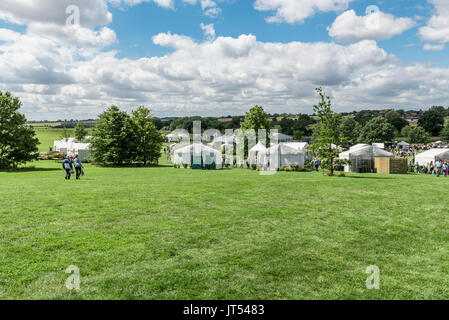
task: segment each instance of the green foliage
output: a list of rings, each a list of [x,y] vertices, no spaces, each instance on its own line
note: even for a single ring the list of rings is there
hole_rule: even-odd
[[[322,88],[317,88],[316,90],[320,97],[320,102],[316,105],[314,105],[314,111],[319,117],[319,123],[315,126],[314,135],[316,140],[311,147],[313,156],[320,159],[322,167],[330,172],[329,175],[333,176],[336,167],[341,165],[345,162],[339,159],[338,154],[339,154],[338,147],[344,144],[348,140],[340,133],[340,129],[342,118],[342,116],[334,112],[331,107],[331,101],[329,96],[325,96],[324,92]]]
[[[135,151],[135,136],[133,133],[133,124],[130,117],[126,112],[120,111],[118,107],[112,105],[110,108],[100,115],[91,141],[92,145],[91,149],[95,162],[103,164],[122,165],[133,162]]]
[[[260,106],[256,105],[249,110],[250,111],[246,113],[245,120],[241,125],[242,130],[243,129],[254,129],[257,135],[257,133],[259,129],[263,129],[267,130],[267,135],[271,129],[271,125],[267,114],[264,110],[262,106]]]
[[[395,128],[385,119],[381,118],[374,118],[368,122],[362,129],[360,133],[359,142],[362,143],[372,144],[373,143],[384,143],[391,142],[395,139],[396,132]]]
[[[419,119],[418,124],[428,132],[434,136],[438,136],[443,128],[445,122],[444,117],[444,108],[440,107],[433,107],[427,111],[423,113],[422,117]]]
[[[69,129],[65,126],[61,129],[61,132],[60,139],[69,139],[71,136],[71,130]]]
[[[139,161],[143,161],[144,165],[148,163],[157,164],[161,154],[162,144],[164,140],[160,133],[153,122],[150,110],[141,105],[137,110],[133,111],[131,120],[133,124],[133,131],[136,143],[135,160]]]
[[[443,140],[448,141],[449,141],[449,122],[444,126],[443,130],[442,130],[440,135]]]
[[[340,125],[339,130],[342,135],[347,138],[347,141],[346,146],[352,145],[356,143],[358,139],[360,134],[361,126],[353,117],[347,117],[342,120]]]
[[[400,113],[398,111],[392,110],[386,114],[386,118],[387,122],[391,124],[397,131],[397,132],[401,132],[401,130],[405,127],[409,125],[408,121],[400,117]]]
[[[304,136],[304,132],[300,130],[295,130],[293,135],[293,139],[297,141],[301,141],[302,140]]]
[[[75,128],[75,138],[80,142],[82,142],[87,135],[87,131],[84,126],[81,122],[78,122],[78,123]]]
[[[310,116],[305,114],[300,114],[297,120],[295,120],[288,118],[283,118],[279,123],[281,130],[281,132],[287,135],[293,136],[297,133],[301,132],[300,138],[294,140],[300,140],[304,135],[309,136],[311,133],[309,126],[315,122]]]
[[[19,113],[22,104],[18,98],[12,96],[10,92],[2,93],[0,90],[0,168],[4,169],[5,168],[16,167],[21,164],[38,159],[38,146],[39,142],[33,129],[25,127],[26,121],[27,121],[25,116]]]
[[[407,142],[413,144],[421,143],[422,144],[428,143],[430,140],[430,135],[421,127],[414,127],[407,126],[402,129],[401,134],[402,137],[406,138]]]

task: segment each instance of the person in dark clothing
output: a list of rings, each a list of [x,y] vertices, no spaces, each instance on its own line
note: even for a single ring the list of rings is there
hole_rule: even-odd
[[[82,173],[83,167],[78,155],[75,155],[74,164],[76,172],[76,179],[79,180]]]
[[[64,169],[66,173],[65,178],[66,180],[70,180],[73,169],[73,165],[71,160],[68,156],[67,158],[65,158],[62,164],[63,168]]]

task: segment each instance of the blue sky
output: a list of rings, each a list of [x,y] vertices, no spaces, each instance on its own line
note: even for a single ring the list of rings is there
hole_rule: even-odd
[[[337,112],[370,108],[427,108],[435,104],[446,105],[449,98],[447,87],[449,80],[449,2],[445,0],[211,0],[38,0],[24,0],[19,3],[12,0],[2,0],[0,6],[0,90],[12,92],[23,100],[23,110],[30,119],[92,118],[113,103],[129,111],[141,104],[150,106],[157,116],[208,115],[216,116],[243,113],[254,104],[261,104],[270,112],[311,112],[316,96],[313,89],[322,85],[332,97]],[[73,4],[80,13],[80,23],[68,24],[66,9]],[[367,7],[375,5],[381,11],[375,14],[366,14]]]
[[[121,8],[113,7],[111,11],[114,17],[111,28],[115,30],[120,43],[112,47],[118,51],[120,57],[138,58],[147,56],[164,55],[172,50],[152,44],[151,37],[159,33],[169,31],[173,33],[186,35],[200,41],[204,39],[203,33],[199,25],[200,22],[207,24],[213,23],[218,36],[237,37],[242,34],[254,34],[259,41],[288,43],[292,41],[311,42],[323,41],[327,42],[333,40],[328,34],[327,27],[331,25],[337,16],[339,12],[321,12],[307,19],[302,23],[289,24],[285,23],[268,23],[264,20],[273,13],[254,10],[254,5],[252,1],[235,0],[221,3],[222,14],[217,18],[211,18],[204,15],[200,7],[186,4],[178,4],[176,9],[161,8],[154,3],[145,3],[132,7]],[[449,65],[448,49],[436,52],[422,51],[422,42],[417,35],[417,26],[392,39],[378,41],[380,47],[408,62],[429,62],[441,65]],[[392,1],[360,0],[349,4],[348,9],[352,9],[359,15],[364,15],[367,7],[371,5],[377,5],[382,11],[398,17],[409,17],[422,16],[421,24],[424,25],[430,16],[433,9],[425,0],[398,0]]]

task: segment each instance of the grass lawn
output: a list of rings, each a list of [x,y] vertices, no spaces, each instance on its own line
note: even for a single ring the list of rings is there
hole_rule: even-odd
[[[0,262],[0,299],[265,299],[449,299],[449,240],[448,179],[422,176],[351,175],[345,178],[329,178],[316,173],[280,173],[273,176],[259,176],[257,172],[244,170],[212,171],[197,171],[168,168],[137,168],[123,169],[87,167],[86,175],[82,181],[65,181],[59,164],[52,162],[38,162],[35,169],[16,172],[0,172]],[[82,288],[78,292],[68,291],[64,284],[69,275],[64,272],[69,265],[80,267]],[[379,266],[381,274],[381,290],[367,290],[365,269],[370,265]]]

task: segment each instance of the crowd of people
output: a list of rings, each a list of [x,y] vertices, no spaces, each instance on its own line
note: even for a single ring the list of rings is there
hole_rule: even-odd
[[[421,167],[419,164],[415,164],[415,173],[430,174],[436,175],[437,177],[442,176],[447,177],[449,173],[449,161],[446,161],[438,160],[434,163],[432,162],[426,166]]]

